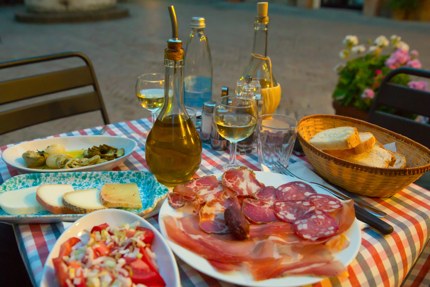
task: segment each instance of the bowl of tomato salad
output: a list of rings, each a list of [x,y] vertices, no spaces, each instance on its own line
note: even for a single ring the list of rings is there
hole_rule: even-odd
[[[60,236],[47,258],[42,277],[41,286],[77,286],[81,287],[100,286],[145,286],[149,287],[180,286],[180,280],[178,268],[173,254],[161,234],[146,220],[130,212],[116,209],[106,209],[93,212],[79,219]]]

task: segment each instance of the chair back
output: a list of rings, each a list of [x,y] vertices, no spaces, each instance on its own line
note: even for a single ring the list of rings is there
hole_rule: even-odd
[[[87,56],[79,52],[66,52],[61,53],[4,62],[0,62],[0,72],[10,68],[24,70],[30,75],[0,81],[0,132],[2,134],[45,122],[74,115],[100,110],[104,124],[110,123],[97,80],[91,61]],[[36,63],[46,68],[47,64],[52,69],[51,65],[55,67],[54,71],[40,72],[40,67],[35,74]],[[74,61],[80,64],[71,66],[63,64],[67,59],[79,59]],[[59,64],[62,68],[58,69]]]
[[[388,129],[406,136],[422,144],[427,147],[430,147],[430,124],[418,122],[404,115],[418,115],[430,117],[430,91],[419,90],[397,84],[392,82],[393,77],[402,74],[423,78],[430,79],[430,71],[403,67],[392,71],[386,76],[382,82],[378,93],[375,98],[369,113],[369,122],[379,125]],[[395,114],[386,111],[390,109],[395,109]]]

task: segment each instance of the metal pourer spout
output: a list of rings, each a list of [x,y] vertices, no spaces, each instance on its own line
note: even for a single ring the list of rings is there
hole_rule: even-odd
[[[176,15],[175,10],[173,5],[172,5],[168,7],[172,26],[172,38],[170,38],[167,42],[167,47],[165,50],[165,58],[171,60],[178,61],[183,59],[184,57],[184,51],[182,48],[182,42],[178,37],[178,24]]]
[[[173,5],[169,6],[168,8],[171,21],[172,29],[172,39],[174,39],[178,40],[178,24],[175,10]]]

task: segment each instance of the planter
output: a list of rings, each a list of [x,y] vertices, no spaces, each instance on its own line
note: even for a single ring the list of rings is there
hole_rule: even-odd
[[[367,121],[368,117],[368,113],[355,107],[351,106],[344,106],[339,103],[340,102],[335,101],[334,100],[332,104],[335,111],[336,115],[339,115],[352,117],[358,119]]]

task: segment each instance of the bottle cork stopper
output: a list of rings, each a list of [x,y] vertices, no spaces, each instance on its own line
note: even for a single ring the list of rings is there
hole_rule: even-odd
[[[258,17],[263,18],[267,17],[268,15],[268,2],[258,2],[257,5],[257,13]]]
[[[184,51],[182,48],[182,41],[178,40],[177,41],[173,41],[171,38],[167,43],[168,44],[166,49],[165,50],[165,59],[176,61],[182,60],[184,57]]]

